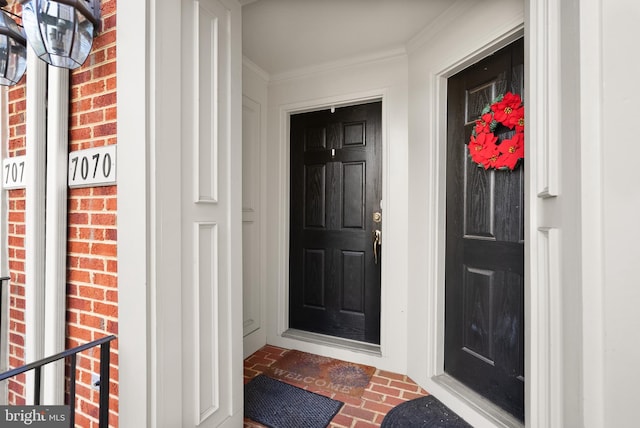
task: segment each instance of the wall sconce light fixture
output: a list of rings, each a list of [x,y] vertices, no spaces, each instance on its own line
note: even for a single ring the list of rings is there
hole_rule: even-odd
[[[24,27],[24,31],[8,16],[9,12],[2,10],[0,22],[0,84],[9,85],[17,83],[23,75],[9,75],[5,71],[3,80],[2,65],[7,63],[23,73],[26,66],[26,49],[21,62],[10,57],[14,50],[16,55],[20,53],[19,46],[26,47],[25,39],[39,58],[51,65],[69,69],[74,69],[82,65],[90,53],[94,36],[98,32],[100,21],[100,0],[19,0],[22,5],[22,23]],[[0,6],[7,6],[7,0],[0,0]]]
[[[0,13],[0,85],[8,86],[13,85],[20,81],[24,74],[26,69],[26,40],[24,30],[10,17],[5,13]]]

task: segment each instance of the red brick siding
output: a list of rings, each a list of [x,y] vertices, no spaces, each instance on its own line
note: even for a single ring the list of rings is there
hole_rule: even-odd
[[[111,334],[118,334],[117,227],[117,186],[69,189],[68,209],[67,344],[68,348]],[[102,28],[99,35],[94,41],[92,52],[84,65],[71,73],[69,132],[70,136],[69,151],[116,144],[117,117],[116,102],[116,0],[102,0]],[[84,427],[97,427],[98,405],[98,392],[90,388],[91,374],[99,371],[99,350],[82,354],[78,362],[77,378],[78,382],[76,409],[80,414],[75,424]],[[118,357],[116,340],[111,354],[110,415],[110,426],[118,427]]]
[[[117,193],[116,186],[69,190],[68,201],[67,344],[67,349],[110,334],[118,334],[117,305],[118,301],[117,260]],[[116,89],[116,0],[102,0],[102,27],[99,35],[94,41],[92,52],[83,66],[71,73],[69,130],[69,150],[73,151],[85,148],[116,144]],[[25,190],[8,191],[8,241],[11,284],[10,294],[9,357],[11,368],[24,364],[25,319],[24,315],[25,253],[24,245],[25,229]],[[91,428],[97,426],[97,391],[90,388],[91,374],[99,372],[98,349],[82,353],[78,360],[77,379],[76,426]],[[9,156],[25,155],[25,130],[26,100],[24,81],[9,90]],[[112,342],[110,398],[110,426],[118,427],[118,364],[117,341]],[[9,382],[9,403],[24,404],[25,394],[24,377]]]
[[[14,368],[25,364],[25,335],[26,331],[25,314],[25,220],[26,193],[24,189],[8,190],[8,256],[10,275],[8,348],[9,356],[9,367]],[[8,88],[8,122],[9,126],[8,153],[10,157],[26,155],[26,76],[18,85]],[[10,380],[8,386],[9,392],[8,403],[25,404],[25,376],[21,375]]]

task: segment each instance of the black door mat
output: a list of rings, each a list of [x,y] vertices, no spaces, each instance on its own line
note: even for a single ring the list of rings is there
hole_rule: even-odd
[[[430,395],[405,402],[395,407],[386,415],[381,424],[381,428],[405,428],[409,427],[416,428],[472,428],[469,424],[434,397]]]
[[[344,403],[279,381],[260,374],[245,385],[244,416],[271,428],[325,428],[340,409]]]

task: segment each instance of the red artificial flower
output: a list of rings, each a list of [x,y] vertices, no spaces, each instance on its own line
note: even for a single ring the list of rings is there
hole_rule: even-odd
[[[491,132],[490,127],[490,125],[493,120],[493,116],[491,113],[487,113],[483,115],[482,115],[480,119],[476,120],[476,124],[475,129],[476,134],[485,133],[487,133]]]
[[[520,159],[524,158],[524,133],[516,133],[511,139],[503,140],[498,147],[498,151],[500,152],[500,163],[499,167],[506,167],[512,170],[514,169]]]
[[[482,133],[475,136],[472,135],[468,146],[470,155],[474,162],[480,164],[484,164],[487,158],[487,147],[497,147],[495,144],[498,138],[492,133]]]
[[[524,107],[522,107],[523,113],[522,111],[522,116],[520,117],[515,125],[515,129],[517,133],[524,133],[524,126],[525,122],[524,115]]]
[[[509,126],[509,123],[512,123],[512,119],[509,117],[514,114],[520,108],[521,104],[521,99],[519,95],[508,92],[504,96],[502,100],[491,105],[491,108],[494,113],[494,119],[498,122],[503,124],[511,129],[515,126],[515,122]]]
[[[497,145],[493,144],[491,145],[487,145],[483,151],[483,156],[485,156],[485,160],[482,163],[485,170],[490,167],[495,168],[499,168],[499,162],[501,155]]]
[[[511,114],[509,114],[504,123],[504,125],[511,129],[517,126],[522,122],[522,127],[524,124],[524,107],[520,107],[513,110]]]

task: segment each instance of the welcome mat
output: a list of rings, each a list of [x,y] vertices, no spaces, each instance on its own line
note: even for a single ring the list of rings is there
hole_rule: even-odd
[[[401,428],[412,427],[421,428],[472,428],[470,425],[433,396],[430,395],[405,402],[391,409],[382,421],[381,428]]]
[[[269,368],[267,375],[304,388],[316,388],[333,393],[343,394],[355,397],[360,397],[369,383],[372,376],[376,369],[371,366],[357,364],[307,353],[295,350],[291,350]]]
[[[288,384],[263,375],[259,375],[245,385],[244,394],[244,416],[250,419],[272,428],[325,428],[340,409],[344,403]]]

